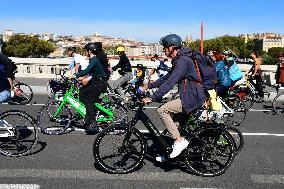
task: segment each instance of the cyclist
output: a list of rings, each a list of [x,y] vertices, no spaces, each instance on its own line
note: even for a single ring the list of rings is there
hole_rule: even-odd
[[[86,69],[82,70],[74,76],[79,80],[81,80],[83,85],[80,89],[79,97],[81,101],[85,104],[86,110],[86,116],[84,121],[84,125],[86,132],[93,131],[93,130],[92,124],[96,121],[95,118],[95,112],[93,108],[94,103],[99,101],[99,95],[102,93],[107,91],[107,84],[105,80],[106,75],[101,64],[95,56],[96,47],[94,43],[88,43],[84,46],[85,54],[90,60],[89,64]],[[91,77],[85,77],[89,75],[93,76]]]
[[[261,59],[259,57],[257,52],[253,51],[252,51],[250,56],[253,58],[254,62],[254,63],[251,69],[249,70],[248,75],[252,75],[251,76],[249,79],[256,89],[258,91],[259,97],[263,99],[264,96],[262,84],[263,83],[262,80],[261,69],[260,67],[261,63]],[[257,82],[253,82],[253,79],[257,80],[255,81]]]
[[[135,71],[134,69],[134,72],[135,78],[132,80],[131,81],[132,86],[135,87],[142,85],[144,81],[145,73],[145,69],[143,65],[141,64],[137,64],[136,69]]]
[[[155,54],[152,58],[152,59],[154,62],[156,68],[152,68],[149,74],[148,78],[150,78],[156,71],[157,73],[159,78],[165,76],[168,72],[170,70],[168,66],[166,65],[164,61],[159,60],[159,58],[157,54]]]
[[[0,103],[7,102],[11,98],[10,83],[7,78],[5,71],[4,65],[0,64]]]
[[[195,65],[193,61],[190,57],[191,49],[186,48],[182,48],[182,40],[177,34],[171,34],[164,37],[160,40],[160,44],[163,46],[164,52],[166,56],[172,59],[172,68],[170,72],[165,76],[141,88],[143,90],[159,87],[157,91],[155,91],[151,97],[144,98],[142,101],[145,103],[150,103],[158,100],[169,91],[178,83],[178,86],[180,98],[175,99],[166,103],[158,108],[157,111],[167,129],[175,140],[172,153],[170,154],[170,158],[175,158],[188,146],[189,142],[184,138],[180,134],[177,125],[176,126],[171,117],[171,113],[179,113],[184,110],[189,113],[194,111],[203,105],[207,98],[204,92],[204,89],[202,84],[198,82],[199,78]]]
[[[81,70],[82,70],[86,69],[89,63],[87,59],[83,56],[79,54],[76,53],[76,47],[68,47],[67,52],[69,57],[72,57],[72,59],[68,66],[68,70],[70,70],[74,68],[75,68],[75,73],[77,73]]]
[[[95,53],[96,57],[100,62],[102,65],[104,69],[105,74],[107,75],[106,80],[107,81],[109,80],[110,76],[110,65],[109,61],[107,57],[107,54],[103,51],[102,44],[101,42],[94,42],[95,46],[96,44],[96,49]]]
[[[2,54],[0,54],[0,65],[1,63],[3,67],[4,65],[4,69],[8,80],[10,85],[10,89],[12,92],[12,97],[13,95],[13,89],[14,89],[13,85],[13,81],[15,78],[15,72],[17,68],[17,67],[13,61],[6,56]]]
[[[118,64],[111,69],[114,71],[115,71],[119,68],[120,68],[118,71],[121,76],[121,77],[114,81],[113,86],[116,91],[121,95],[124,96],[124,93],[122,89],[123,84],[127,83],[129,81],[133,78],[132,73],[131,65],[129,60],[125,53],[125,51],[124,47],[118,47],[117,50],[116,50],[119,55],[120,58]]]

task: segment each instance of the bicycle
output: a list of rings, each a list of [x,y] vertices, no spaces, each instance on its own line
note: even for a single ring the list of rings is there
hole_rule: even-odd
[[[283,115],[284,115],[284,93],[282,93],[284,92],[280,93],[274,98],[272,103],[273,111],[278,114]]]
[[[254,102],[261,103],[263,100],[263,98],[260,97],[259,94],[251,80],[251,76],[247,76],[245,80],[245,85],[241,85],[233,87],[230,91],[229,93],[231,96],[236,95],[240,98],[245,105],[246,107],[246,109],[250,109],[253,106]],[[263,86],[264,100],[266,100],[270,98],[271,96],[271,94],[276,93],[276,96],[279,92],[279,87],[278,85],[274,85],[268,84],[270,85],[263,85]]]
[[[28,154],[33,147],[37,144],[37,129],[35,121],[33,117],[26,113],[22,111],[14,110],[10,110],[0,114],[0,154],[8,156],[14,156],[12,157],[22,156]]]
[[[82,122],[86,115],[86,110],[85,106],[78,97],[78,81],[69,82],[68,86],[64,94],[60,93],[55,93],[55,95],[49,99],[47,103],[40,109],[37,115],[37,125],[41,130],[42,133],[52,135],[60,135],[66,133],[69,129],[74,130],[73,126],[79,126],[83,124]],[[116,96],[110,94],[104,93],[100,95],[101,103],[94,103],[94,107],[96,111],[96,121],[95,125],[98,130],[101,130],[109,125],[117,122],[122,123],[127,122],[127,112],[125,107],[120,102],[116,100]]]
[[[8,104],[15,105],[23,105],[27,104],[32,100],[33,96],[33,92],[31,88],[28,84],[23,83],[16,79],[13,80],[14,96],[9,100]],[[14,74],[18,72],[16,71],[15,71]]]
[[[140,103],[136,109],[135,117],[127,124],[120,124],[109,127],[100,132],[94,142],[93,151],[95,162],[104,172],[115,174],[123,174],[132,172],[138,169],[143,163],[144,158],[145,158],[148,146],[145,138],[139,130],[135,126],[140,119],[150,133],[150,139],[153,140],[153,144],[160,146],[155,149],[160,155],[164,154],[167,159],[172,151],[172,148],[165,137],[166,131],[161,133],[150,120],[143,110],[144,104]],[[223,124],[200,122],[196,129],[192,129],[187,125],[182,125],[180,132],[189,142],[188,147],[176,158],[179,163],[183,160],[188,169],[196,175],[205,176],[217,176],[223,174],[233,162],[235,155],[235,145],[232,137]],[[142,98],[137,94],[138,101]]]

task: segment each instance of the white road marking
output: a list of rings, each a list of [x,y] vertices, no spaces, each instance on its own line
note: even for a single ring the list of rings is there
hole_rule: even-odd
[[[40,189],[40,185],[34,184],[0,184],[0,189]]]
[[[267,184],[277,183],[280,184],[284,184],[284,175],[251,175],[251,177],[252,181],[256,183]]]
[[[9,177],[14,178],[29,178],[52,179],[85,179],[98,180],[102,179],[121,180],[136,180],[153,181],[176,182],[182,181],[186,182],[191,181],[197,181],[201,182],[203,177],[200,177],[180,172],[176,173],[162,172],[137,172],[126,174],[111,174],[105,173],[95,170],[62,170],[40,169],[0,169],[0,178],[7,178]]]

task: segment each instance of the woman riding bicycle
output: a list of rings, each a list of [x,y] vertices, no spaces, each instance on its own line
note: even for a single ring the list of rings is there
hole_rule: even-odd
[[[182,48],[182,40],[177,34],[171,34],[164,37],[159,41],[163,46],[166,57],[172,58],[172,68],[170,72],[165,76],[154,82],[144,86],[142,89],[143,90],[159,87],[157,91],[149,98],[144,98],[143,101],[145,103],[150,103],[159,100],[177,84],[178,84],[180,98],[170,101],[159,107],[157,111],[167,129],[175,140],[172,153],[170,154],[170,158],[175,158],[188,146],[189,142],[184,138],[180,134],[177,126],[171,117],[171,113],[179,113],[185,111],[189,113],[194,111],[203,105],[207,98],[204,92],[203,84],[196,82],[200,80],[193,61],[190,57],[191,50],[187,48]]]
[[[80,91],[79,96],[81,101],[85,104],[86,108],[86,114],[84,126],[85,126],[86,132],[90,131],[94,131],[93,130],[92,124],[96,121],[95,118],[96,117],[95,112],[93,105],[94,103],[99,101],[99,95],[102,93],[107,91],[107,84],[105,80],[106,75],[101,64],[95,56],[96,46],[92,43],[87,43],[84,48],[85,52],[85,55],[90,58],[90,60],[89,64],[85,70],[83,70],[75,75],[78,80],[82,81],[83,86],[80,89]]]

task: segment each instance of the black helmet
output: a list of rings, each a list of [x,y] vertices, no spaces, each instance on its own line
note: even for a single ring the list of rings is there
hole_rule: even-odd
[[[76,52],[76,47],[68,47],[67,49],[68,51],[72,51]]]
[[[95,46],[96,46],[96,50],[102,50],[102,43],[100,42],[94,42]]]
[[[135,67],[143,69],[143,65],[141,64],[137,64],[137,66]]]
[[[163,46],[166,47],[168,47],[172,45],[178,47],[178,48],[182,46],[182,39],[180,38],[181,37],[175,34],[171,34],[166,36],[162,38],[161,38],[159,43]]]
[[[84,47],[85,50],[95,51],[97,49],[95,44],[93,43],[87,43]]]

